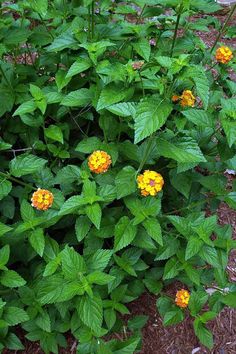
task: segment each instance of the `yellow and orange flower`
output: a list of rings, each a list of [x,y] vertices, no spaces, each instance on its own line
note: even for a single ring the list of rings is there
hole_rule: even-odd
[[[175,102],[180,101],[180,105],[183,107],[187,106],[194,107],[195,101],[196,101],[196,97],[193,94],[191,90],[184,90],[181,96],[175,95],[172,96],[172,101]]]
[[[104,151],[98,150],[96,151],[95,151],[90,155],[88,159],[88,163],[89,169],[93,172],[97,174],[105,173],[109,168],[112,162],[111,157],[111,156]]]
[[[52,205],[54,200],[54,196],[53,195],[50,191],[43,189],[38,188],[38,190],[37,191],[33,193],[31,200],[32,204],[31,205],[36,208],[36,209],[45,211],[45,210],[49,209]]]
[[[224,64],[228,63],[233,57],[233,54],[229,47],[225,46],[221,46],[223,47],[219,47],[216,51],[215,58],[217,61],[218,62]]]
[[[176,305],[182,308],[186,308],[188,305],[190,297],[190,293],[186,290],[184,289],[180,289],[182,290],[177,291],[175,301]]]
[[[145,170],[143,174],[140,174],[137,178],[138,187],[141,191],[141,195],[146,196],[154,196],[159,192],[161,191],[164,184],[164,180],[162,176],[158,173],[155,171]]]

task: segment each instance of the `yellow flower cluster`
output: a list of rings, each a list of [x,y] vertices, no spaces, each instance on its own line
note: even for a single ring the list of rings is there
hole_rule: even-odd
[[[175,102],[179,101],[180,99],[180,105],[183,107],[187,106],[194,107],[195,101],[196,101],[196,97],[193,94],[191,90],[184,90],[181,96],[173,95],[172,97],[172,101]]]
[[[31,205],[37,209],[39,210],[43,210],[44,211],[48,209],[52,206],[54,198],[53,194],[49,191],[44,189],[37,188],[39,189],[37,191],[33,193],[31,200],[32,204]]]
[[[90,155],[88,159],[88,163],[89,169],[93,172],[97,174],[105,173],[108,169],[110,166],[112,162],[111,160],[111,156],[104,151],[96,150],[98,151],[95,151]]]
[[[154,196],[159,192],[161,191],[164,184],[164,181],[162,176],[158,173],[154,171],[147,170],[142,174],[140,174],[137,178],[138,187],[139,187],[141,191],[141,195],[146,196]]]
[[[182,289],[178,291],[177,290],[175,301],[176,305],[182,308],[186,308],[188,305],[190,297],[190,293],[186,290]]]
[[[216,50],[215,59],[216,57],[217,62],[224,64],[228,63],[233,57],[232,51],[231,51],[229,47],[225,46],[222,46]]]

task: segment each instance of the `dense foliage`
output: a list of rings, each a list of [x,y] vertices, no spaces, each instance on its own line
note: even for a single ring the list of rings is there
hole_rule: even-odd
[[[29,340],[38,342],[45,353],[58,353],[58,347],[66,345],[65,333],[70,332],[78,341],[77,353],[82,354],[132,354],[141,347],[140,330],[148,319],[143,315],[130,320],[124,328],[120,316],[129,313],[127,304],[147,290],[157,295],[157,309],[163,317],[164,326],[182,322],[187,310],[194,318],[194,329],[201,342],[209,348],[213,346],[213,338],[205,323],[214,318],[226,305],[236,306],[236,287],[228,282],[226,269],[229,252],[235,245],[230,227],[217,225],[216,209],[222,200],[231,207],[236,208],[236,193],[226,188],[227,181],[223,174],[226,168],[235,169],[236,115],[236,85],[230,78],[230,70],[236,67],[233,53],[219,43],[211,51],[196,34],[195,30],[208,31],[209,24],[219,30],[220,22],[211,15],[220,8],[213,0],[152,0],[127,2],[80,0],[25,0],[12,2],[1,2],[0,15],[0,107],[1,125],[0,210],[1,214],[0,233],[1,239],[0,262],[0,347],[20,350],[24,347],[17,336],[16,325],[20,324]],[[165,295],[165,286],[177,280],[180,285],[176,298]],[[124,330],[124,342],[105,335]],[[189,22],[189,16],[201,11],[205,15]],[[217,290],[210,296],[206,289],[210,286]],[[206,209],[211,210],[211,216],[205,214]]]

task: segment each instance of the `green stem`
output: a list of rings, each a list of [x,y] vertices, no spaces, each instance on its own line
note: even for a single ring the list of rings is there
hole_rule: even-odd
[[[175,46],[175,44],[177,36],[178,29],[179,25],[182,12],[183,8],[182,4],[179,9],[178,16],[177,14],[177,19],[175,27],[174,35],[173,39],[170,53],[170,57],[172,57],[174,48]]]
[[[18,184],[22,185],[22,186],[30,188],[32,190],[37,190],[37,188],[36,188],[31,185],[17,179],[8,174],[1,172],[0,171],[0,176],[1,176]]]
[[[229,14],[221,28],[215,41],[210,51],[210,53],[212,53],[220,38],[224,32],[226,27],[228,23],[232,17],[236,9],[236,3],[232,8],[230,12],[229,13]]]
[[[138,24],[140,20],[147,5],[148,4],[145,4],[142,9],[139,16],[137,18],[136,24]]]

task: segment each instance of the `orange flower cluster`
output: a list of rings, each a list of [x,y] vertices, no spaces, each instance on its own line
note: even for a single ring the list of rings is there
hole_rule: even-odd
[[[175,301],[176,305],[182,308],[186,308],[188,305],[190,297],[190,293],[186,290],[182,289],[178,291],[177,290]]]
[[[89,169],[93,172],[97,174],[105,173],[109,168],[112,162],[111,157],[111,156],[104,151],[96,150],[98,151],[95,151],[90,155],[88,159],[88,163]]]
[[[181,96],[175,95],[172,96],[172,101],[175,102],[179,101],[180,99],[180,105],[183,107],[187,106],[194,107],[195,101],[196,101],[196,97],[193,94],[191,90],[184,90]]]
[[[215,58],[217,61],[218,62],[224,64],[228,63],[233,57],[232,51],[231,51],[229,47],[225,46],[222,46],[216,50]]]
[[[140,174],[137,178],[138,187],[139,187],[141,191],[141,195],[146,196],[154,196],[159,192],[161,191],[164,184],[164,181],[162,176],[158,173],[154,171],[145,170],[143,174]]]
[[[31,205],[37,209],[39,210],[43,210],[44,211],[48,209],[52,206],[54,198],[53,194],[49,191],[44,189],[37,188],[39,189],[37,191],[33,193],[31,200],[32,204]]]

